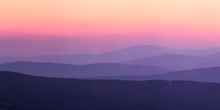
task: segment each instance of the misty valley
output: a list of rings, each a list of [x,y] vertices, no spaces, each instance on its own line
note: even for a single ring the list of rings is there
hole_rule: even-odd
[[[143,45],[139,46],[130,47],[108,53],[92,55],[80,55],[48,56],[24,57],[1,57],[0,60],[0,110],[219,110],[220,108],[220,60],[217,58],[220,58],[220,48],[200,50],[178,50],[164,47]]]

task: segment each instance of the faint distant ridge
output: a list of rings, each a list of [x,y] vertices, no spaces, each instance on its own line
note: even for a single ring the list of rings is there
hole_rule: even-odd
[[[0,63],[14,62],[19,61],[41,62],[62,63],[69,64],[78,64],[83,65],[83,64],[102,63],[102,62],[109,63],[116,63],[124,61],[137,59],[140,58],[144,58],[162,54],[164,53],[168,53],[174,51],[174,49],[159,46],[145,45],[142,45],[138,46],[134,46],[125,48],[111,52],[107,52],[102,54],[84,54],[66,55],[57,55],[45,56],[27,57],[0,57]]]
[[[175,51],[175,49],[159,46],[147,45],[137,45],[139,46],[134,46],[125,48],[111,52],[101,54],[101,56],[106,57],[118,59],[125,60],[126,62],[126,59],[132,59],[143,58],[150,57],[158,55],[165,53],[170,53],[171,51],[171,53]]]
[[[72,64],[81,65],[97,63],[119,63],[134,60],[143,59],[151,57],[159,56],[165,54],[176,54],[181,55],[200,56],[204,56],[213,54],[218,53],[220,52],[220,48],[197,49],[177,49],[160,46],[150,45],[136,45],[138,46],[133,46],[110,52],[106,52],[101,54],[83,54],[63,55],[47,55],[43,56],[27,57],[0,57],[0,63],[14,62],[19,61],[38,62],[44,62],[57,63]]]

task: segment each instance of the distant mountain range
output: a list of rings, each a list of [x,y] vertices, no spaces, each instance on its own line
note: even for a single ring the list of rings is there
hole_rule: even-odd
[[[151,80],[175,80],[192,81],[205,82],[209,82],[220,83],[220,67],[212,67],[210,68],[203,68],[199,69],[185,70],[180,71],[170,72],[164,74],[154,75],[148,76],[150,75],[138,75],[118,76],[100,77],[88,77],[84,79],[97,79],[114,80],[132,80],[136,81]]]
[[[41,76],[49,77],[68,78],[75,78],[86,77],[105,76],[114,76],[133,75],[151,75],[160,74],[172,71],[172,70],[167,69],[155,66],[132,65],[126,64],[106,63],[101,63],[85,65],[73,65],[65,64],[47,63],[27,62],[11,62],[13,63],[0,64],[0,71],[9,71],[18,72],[30,75]]]
[[[36,77],[24,75],[18,73],[6,72],[0,72],[0,109],[3,110],[220,110],[220,94],[220,84],[208,83],[204,83],[181,81],[118,81],[114,80],[110,81],[98,80],[88,80],[66,79],[52,78]]]
[[[0,57],[0,63],[4,63],[20,61],[39,62],[61,63],[68,64],[73,64],[80,65],[96,63],[116,63],[134,60],[139,59],[147,58],[155,56],[157,56],[168,53],[171,54],[189,55],[193,55],[197,56],[206,55],[212,54],[220,52],[220,48],[199,49],[176,49],[158,46],[146,45],[141,45],[139,46],[134,46],[111,52],[109,52],[101,54],[85,54],[65,55],[55,55],[45,56],[25,57]]]
[[[155,66],[133,65],[126,64],[106,63],[101,63],[85,65],[72,65],[64,64],[48,63],[26,62],[14,62],[12,63],[0,64],[0,71],[9,71],[22,73],[27,75],[42,76],[46,77],[67,78],[92,79],[113,80],[134,80],[138,81],[147,80],[181,80],[190,81],[211,82],[220,83],[220,65],[219,67],[215,67],[203,68],[186,70],[176,71],[171,70]]]

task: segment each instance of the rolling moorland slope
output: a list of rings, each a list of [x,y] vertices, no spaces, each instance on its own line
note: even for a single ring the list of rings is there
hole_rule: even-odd
[[[163,73],[173,71],[171,70],[155,66],[132,65],[127,64],[107,63],[101,63],[85,65],[70,65],[66,64],[48,63],[26,62],[11,62],[13,63],[0,64],[0,71],[9,71],[18,72],[30,75],[39,76],[51,77],[66,78],[75,78],[86,77],[105,76],[112,76],[141,75],[150,75],[161,74]]]

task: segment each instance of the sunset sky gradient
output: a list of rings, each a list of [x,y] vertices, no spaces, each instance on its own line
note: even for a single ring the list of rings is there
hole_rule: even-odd
[[[220,46],[220,0],[0,0],[0,50],[5,48],[9,49],[1,53],[1,56],[16,54],[21,56],[28,55],[59,54],[86,53],[100,53],[106,51],[110,51],[131,45],[148,44],[160,45],[178,48],[201,48],[215,46]],[[19,50],[19,54],[15,51],[15,48]]]

